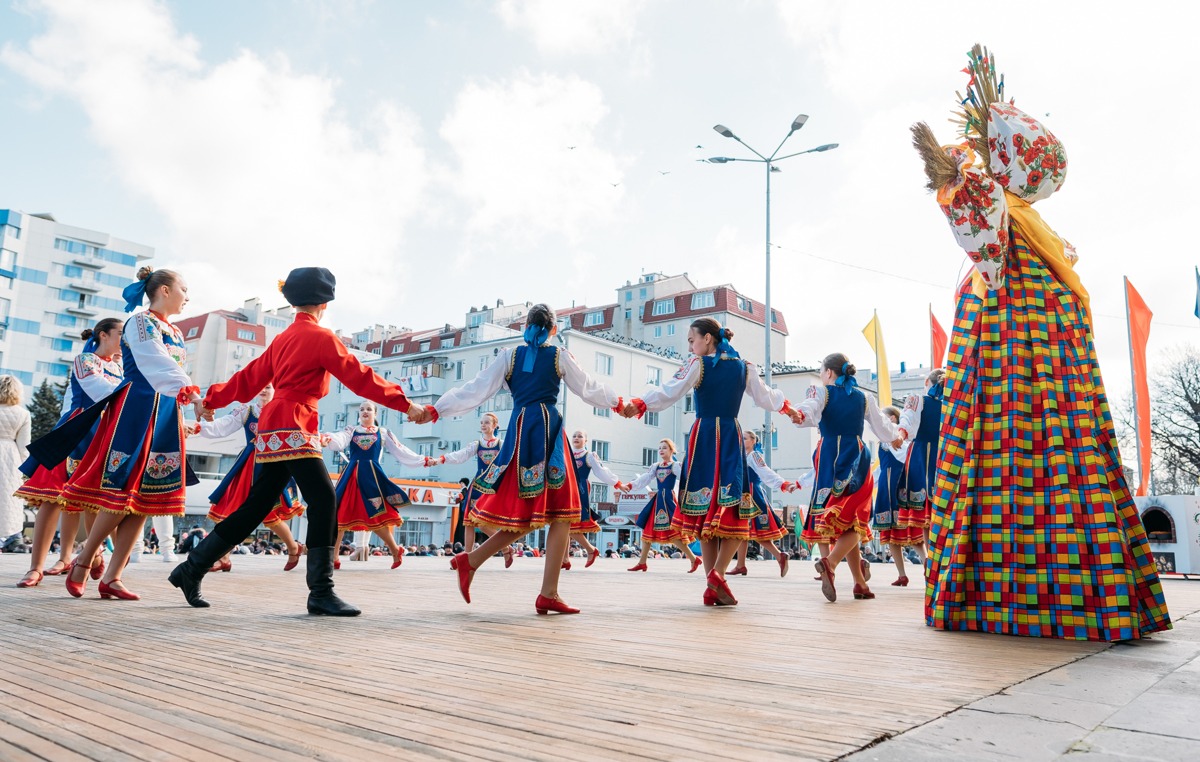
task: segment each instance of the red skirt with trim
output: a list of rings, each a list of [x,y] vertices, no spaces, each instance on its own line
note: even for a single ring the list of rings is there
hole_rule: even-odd
[[[224,521],[244,503],[253,483],[254,463],[252,454],[249,461],[238,471],[217,503],[211,504],[208,518],[215,522]],[[278,502],[262,523],[269,524],[288,521],[302,515],[305,509],[303,504],[291,494],[292,486],[289,482],[289,486],[281,496]]]
[[[41,466],[14,492],[14,496],[35,506],[45,503],[58,503],[69,474],[67,469],[68,459],[51,469]],[[83,509],[63,506],[66,510],[76,512]]]
[[[846,532],[852,530],[858,534],[861,542],[866,542],[872,540],[872,532],[870,526],[874,477],[869,471],[866,479],[857,491],[829,497],[815,529],[822,542],[832,542]]]
[[[771,508],[760,509],[760,514],[750,521],[750,539],[759,542],[774,542],[786,535],[787,531]]]
[[[350,531],[372,531],[377,529],[402,526],[404,521],[395,507],[383,500],[378,508],[367,506],[363,499],[361,490],[358,484],[356,471],[348,475],[342,498],[337,509],[339,532]]]
[[[588,520],[580,521],[572,521],[570,528],[570,533],[575,534],[598,532],[601,528],[597,521],[589,516]]]
[[[548,479],[543,492],[535,497],[523,498],[519,497],[519,479],[515,463],[500,481],[494,494],[484,494],[480,496],[471,515],[471,524],[487,530],[528,532],[556,522],[568,522],[580,525],[581,503],[573,468],[567,466],[563,483],[556,488],[550,485]],[[597,530],[580,529],[581,532]]]
[[[875,536],[881,544],[894,544],[904,546],[913,546],[922,544],[926,537],[926,531],[923,527],[910,526],[878,530]]]

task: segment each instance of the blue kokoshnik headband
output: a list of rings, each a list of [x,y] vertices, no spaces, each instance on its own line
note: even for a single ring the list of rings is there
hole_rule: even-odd
[[[843,364],[840,374],[834,385],[844,388],[847,395],[851,394],[853,389],[859,387],[855,376],[845,375],[850,365],[848,362]]]
[[[528,325],[525,330],[523,336],[525,343],[531,349],[526,354],[522,367],[522,372],[530,372],[533,370],[536,353],[537,348],[544,344],[549,337],[550,331],[549,327],[542,326]]]

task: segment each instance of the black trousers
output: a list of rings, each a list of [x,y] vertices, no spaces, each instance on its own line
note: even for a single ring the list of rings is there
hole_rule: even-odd
[[[294,479],[307,506],[306,515],[308,526],[306,545],[317,548],[334,546],[337,526],[334,488],[323,459],[311,457],[262,464],[245,501],[237,510],[213,529],[226,542],[235,545],[239,544],[254,532],[275,506],[290,479]]]

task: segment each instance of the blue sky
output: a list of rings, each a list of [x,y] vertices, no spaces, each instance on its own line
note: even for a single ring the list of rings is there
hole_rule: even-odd
[[[324,264],[336,271],[341,288],[330,323],[351,330],[371,321],[418,327],[459,322],[470,305],[519,300],[612,303],[615,288],[644,271],[687,272],[702,285],[729,282],[755,299],[763,296],[763,178],[756,165],[709,165],[696,159],[745,152],[710,129],[723,122],[761,151],[773,148],[798,112],[811,119],[787,144],[795,150],[838,141],[839,150],[789,160],[773,178],[774,302],[789,317],[789,359],[813,360],[838,349],[871,366],[861,329],[878,309],[893,364],[927,360],[926,305],[949,327],[953,286],[967,266],[923,182],[906,127],[927,119],[948,143],[954,137],[946,118],[963,83],[964,52],[978,39],[995,50],[1012,96],[1064,140],[1072,164],[1065,190],[1037,206],[1049,223],[1078,248],[1083,279],[1092,294],[1102,367],[1117,394],[1128,386],[1121,275],[1129,275],[1156,314],[1150,356],[1196,337],[1190,203],[1191,163],[1167,143],[1196,124],[1198,106],[1181,87],[1190,65],[1189,6],[1078,3],[991,5],[662,0],[443,2],[203,2],[23,0],[0,5],[0,140],[6,148],[0,179],[0,206],[53,212],[59,219],[156,246],[160,265],[181,269],[191,282],[196,310],[233,306],[254,295],[273,301],[275,281],[294,265]]]

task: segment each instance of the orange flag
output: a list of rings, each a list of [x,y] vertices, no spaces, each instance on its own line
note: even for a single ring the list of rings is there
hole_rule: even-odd
[[[936,369],[942,367],[948,342],[947,335],[944,330],[940,325],[933,313],[930,304],[929,311],[931,338],[931,368]]]
[[[1142,497],[1147,494],[1151,469],[1150,404],[1146,359],[1146,349],[1151,325],[1152,313],[1126,276],[1125,288],[1132,377],[1134,396],[1134,418],[1136,434],[1139,481],[1135,494]]]

